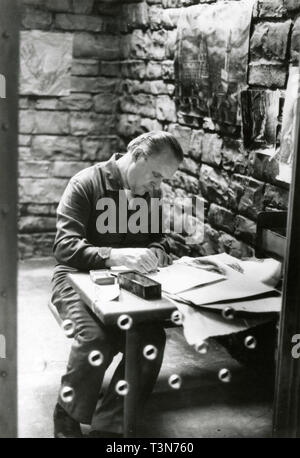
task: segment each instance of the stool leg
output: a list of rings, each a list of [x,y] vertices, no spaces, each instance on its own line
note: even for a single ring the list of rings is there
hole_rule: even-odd
[[[125,398],[124,409],[124,437],[136,437],[136,428],[139,417],[138,401],[140,397],[140,386],[141,382],[140,377],[141,369],[140,371],[141,359],[140,355],[142,351],[138,325],[126,331],[126,343],[125,366],[125,378],[129,386],[129,391]]]

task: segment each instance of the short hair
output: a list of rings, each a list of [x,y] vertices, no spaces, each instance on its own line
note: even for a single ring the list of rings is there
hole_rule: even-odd
[[[140,135],[134,139],[129,143],[127,148],[128,152],[132,152],[138,147],[142,147],[146,155],[158,154],[164,147],[169,147],[178,161],[182,162],[184,155],[183,150],[178,140],[171,133],[164,131],[152,131]],[[147,146],[144,150],[143,146]]]

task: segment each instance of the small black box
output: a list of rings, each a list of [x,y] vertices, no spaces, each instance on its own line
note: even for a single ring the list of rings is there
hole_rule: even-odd
[[[123,272],[118,275],[119,285],[124,289],[142,298],[147,299],[161,299],[161,284],[148,277],[147,276],[135,271],[130,271],[128,272]]]

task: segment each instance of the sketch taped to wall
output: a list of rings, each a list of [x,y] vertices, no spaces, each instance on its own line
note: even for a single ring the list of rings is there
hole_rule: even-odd
[[[178,26],[175,61],[176,97],[178,116],[186,124],[190,124],[196,127],[201,126],[204,118],[211,118],[215,123],[233,133],[237,126],[241,126],[240,101],[240,91],[247,85],[247,72],[250,24],[252,15],[253,1],[243,1],[232,1],[214,4],[193,6],[183,9]]]
[[[41,32],[36,31],[25,31],[21,33],[20,62],[20,94],[25,95],[60,96],[66,96],[70,94],[71,86],[71,72],[72,58],[73,38],[72,34],[66,34],[46,32]]]
[[[276,154],[276,158],[279,163],[279,173],[276,179],[284,182],[291,183],[293,159],[293,151],[295,143],[295,129],[296,123],[297,101],[299,94],[299,88],[300,76],[298,67],[290,67],[289,71],[289,75],[286,92],[283,110],[281,134],[280,147]]]

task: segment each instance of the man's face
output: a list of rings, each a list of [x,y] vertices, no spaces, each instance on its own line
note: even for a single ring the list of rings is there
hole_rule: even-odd
[[[170,179],[178,168],[179,162],[174,155],[171,149],[166,149],[157,154],[147,156],[140,154],[128,168],[127,177],[129,187],[133,194],[139,195],[143,195],[147,192],[152,193],[154,189],[159,189],[160,186],[163,179]]]

